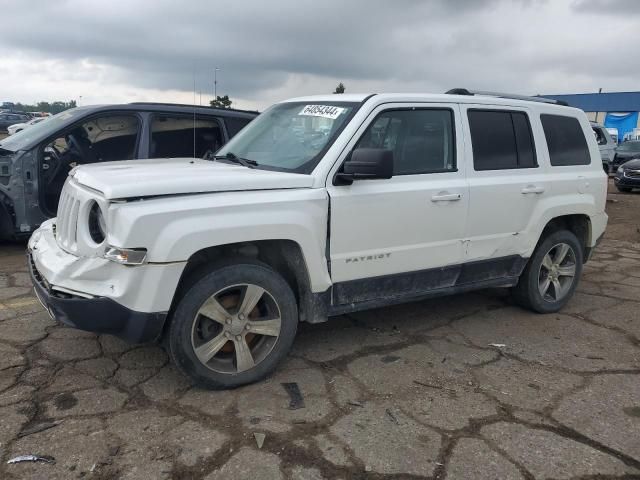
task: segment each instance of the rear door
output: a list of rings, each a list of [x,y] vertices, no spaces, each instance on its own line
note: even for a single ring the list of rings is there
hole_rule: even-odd
[[[376,108],[349,144],[340,163],[356,148],[380,148],[394,151],[394,175],[391,179],[357,180],[350,185],[334,185],[330,176],[327,188],[331,200],[330,219],[330,248],[331,274],[334,285],[334,303],[341,304],[363,301],[380,300],[453,285],[463,258],[462,244],[468,204],[468,190],[464,174],[464,145],[461,138],[459,109],[456,105],[440,104],[386,104]]]
[[[462,105],[466,137],[471,140],[466,143],[467,157],[471,159],[467,173],[470,191],[469,217],[466,226],[467,249],[466,254],[467,261],[498,261],[508,266],[508,257],[523,255],[526,243],[522,238],[537,226],[532,220],[535,210],[543,198],[549,194],[549,183],[543,168],[538,163],[530,114],[527,108],[498,107],[483,105]]]

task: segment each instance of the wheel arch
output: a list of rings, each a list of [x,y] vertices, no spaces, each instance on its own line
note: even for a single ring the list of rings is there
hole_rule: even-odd
[[[583,263],[587,261],[589,250],[592,244],[592,226],[590,217],[585,214],[570,214],[555,217],[549,220],[543,229],[538,241],[538,244],[543,241],[546,237],[555,232],[561,230],[567,230],[572,232],[578,239],[583,250]]]
[[[190,256],[179,280],[172,303],[169,318],[186,290],[206,274],[222,265],[238,259],[246,258],[260,261],[268,266],[281,275],[293,291],[297,301],[300,321],[316,323],[326,320],[326,308],[324,302],[318,301],[318,295],[312,292],[308,267],[300,244],[292,240],[258,240],[220,245],[204,248],[197,251]],[[164,328],[168,329],[169,319]]]

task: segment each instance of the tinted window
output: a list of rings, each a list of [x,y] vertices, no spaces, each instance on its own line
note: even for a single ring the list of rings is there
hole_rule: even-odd
[[[551,166],[584,165],[591,164],[591,160],[586,140],[581,126],[579,122],[576,118],[556,115],[543,114],[541,120],[549,150]]]
[[[234,136],[252,120],[247,118],[241,118],[229,117],[224,119],[226,125],[229,138],[231,138]]]
[[[474,160],[474,167],[475,171],[523,168],[529,168],[537,166],[534,146],[529,121],[527,115],[521,112],[474,110],[469,110],[468,115]]]
[[[150,158],[180,158],[189,157],[202,158],[206,155],[215,153],[224,143],[221,130],[217,120],[210,117],[197,117],[160,115],[153,118],[151,129]]]
[[[512,112],[512,119],[515,133],[518,156],[518,166],[521,168],[537,167],[535,151],[530,125],[526,114],[521,112]]]
[[[455,138],[453,124],[453,114],[451,110],[427,109],[417,110],[397,110],[384,112],[376,118],[359,141],[356,148],[376,148],[392,150],[394,154],[394,175],[418,174],[451,171],[455,170]]]

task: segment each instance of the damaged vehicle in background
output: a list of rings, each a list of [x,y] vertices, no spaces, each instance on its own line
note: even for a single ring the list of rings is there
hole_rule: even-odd
[[[71,169],[78,165],[133,159],[196,157],[203,158],[211,156],[256,116],[258,112],[183,105],[148,103],[133,103],[120,105],[84,106],[65,111],[18,133],[0,141],[0,240],[13,239],[28,235],[45,220],[55,215],[63,185]]]

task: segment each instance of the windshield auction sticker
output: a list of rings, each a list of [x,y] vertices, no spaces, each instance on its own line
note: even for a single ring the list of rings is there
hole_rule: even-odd
[[[336,119],[345,109],[340,107],[325,105],[306,105],[300,112],[298,115],[313,116],[327,118],[332,119]]]

